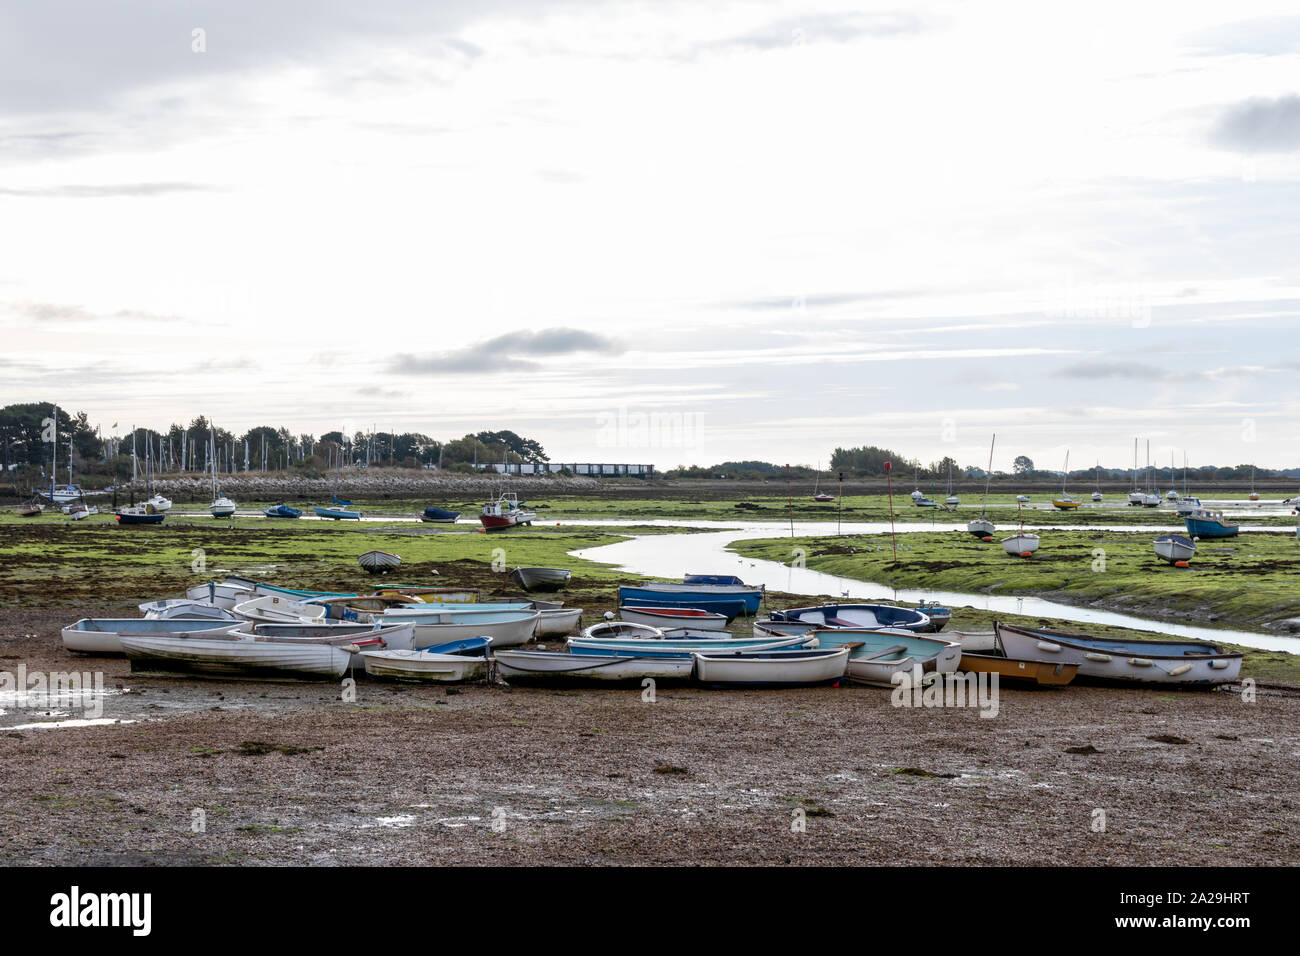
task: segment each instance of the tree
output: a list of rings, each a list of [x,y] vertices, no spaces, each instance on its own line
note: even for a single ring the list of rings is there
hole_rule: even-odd
[[[1034,470],[1034,463],[1026,456],[1021,455],[1016,458],[1013,463],[1013,469],[1015,475],[1022,476],[1028,476],[1033,474]]]

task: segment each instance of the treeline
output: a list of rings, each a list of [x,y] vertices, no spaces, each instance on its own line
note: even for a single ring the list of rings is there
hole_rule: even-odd
[[[56,441],[60,475],[71,460],[77,474],[104,475],[125,480],[147,468],[157,473],[208,471],[214,467],[219,472],[303,470],[308,472],[347,467],[440,467],[457,472],[472,472],[475,465],[491,465],[503,462],[540,464],[549,460],[541,444],[510,431],[482,431],[445,442],[421,433],[358,432],[348,435],[337,429],[318,436],[269,425],[257,426],[237,434],[201,416],[161,429],[137,427],[120,432],[115,422],[107,434],[91,424],[85,411],[71,414],[60,408],[56,417],[52,403],[22,403],[0,407],[0,453],[6,473],[38,468],[43,474],[52,459],[52,445]]]

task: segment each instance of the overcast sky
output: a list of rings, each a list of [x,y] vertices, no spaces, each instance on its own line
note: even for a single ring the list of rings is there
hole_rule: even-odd
[[[791,3],[439,2],[0,1],[0,403],[52,399],[99,422],[161,426],[205,413],[231,431],[265,423],[311,432],[375,427],[447,436],[505,427],[540,440],[554,459],[707,464],[740,457],[823,465],[836,445],[878,444],[930,462],[946,454],[983,466],[991,433],[998,432],[997,468],[1026,453],[1042,468],[1131,463],[1133,436],[1150,438],[1154,461],[1294,466],[1300,458],[1300,17],[1289,3]]]

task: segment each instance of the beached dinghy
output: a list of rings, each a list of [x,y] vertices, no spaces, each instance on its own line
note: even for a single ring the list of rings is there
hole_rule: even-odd
[[[228,632],[239,626],[239,621],[219,620],[157,620],[133,618],[129,619],[82,619],[62,629],[61,634],[66,650],[91,654],[123,654],[122,637],[132,635],[176,637],[182,639],[195,635]]]
[[[482,636],[492,638],[493,649],[517,646],[528,642],[535,634],[542,613],[531,609],[511,610],[479,609],[472,608],[412,609],[400,608],[385,613],[382,617],[383,623],[408,622],[415,625],[415,648],[419,649],[436,644]]]
[[[665,638],[645,640],[627,639],[594,640],[572,637],[567,643],[569,653],[577,655],[594,654],[600,655],[621,654],[636,656],[675,656],[697,652],[726,651],[758,652],[800,648],[813,649],[817,640],[811,635],[792,635],[761,638],[692,638],[676,640]]]
[[[586,640],[636,639],[645,640],[663,639],[663,630],[654,626],[624,621],[609,620],[596,623],[584,629],[581,633],[580,638]]]
[[[590,654],[576,655],[564,652],[505,650],[493,652],[500,677],[510,679],[563,679],[585,681],[637,681],[649,678],[656,680],[689,680],[694,672],[694,659],[688,652],[672,656],[641,656],[629,654]]]
[[[312,509],[318,517],[336,520],[359,520],[362,516],[359,511],[351,508],[340,506],[321,507],[317,506]]]
[[[650,607],[625,606],[618,609],[622,621],[662,628],[681,626],[722,631],[727,627],[727,616],[696,608]]]
[[[568,635],[580,624],[583,608],[562,608],[538,608],[539,618],[535,633],[535,637],[561,636]]]
[[[261,623],[288,623],[292,624],[315,623],[332,620],[354,623],[371,623],[374,617],[373,613],[352,608],[345,604],[341,605],[308,602],[281,595],[269,595],[245,600],[233,608],[234,613],[245,619]]]
[[[482,679],[487,673],[490,638],[475,638],[435,645],[419,650],[393,650],[367,651],[362,654],[367,674],[372,676],[417,681],[453,682]]]
[[[381,625],[361,623],[325,622],[310,624],[259,623],[243,621],[229,633],[232,637],[253,638],[302,643],[327,643],[341,645],[377,638],[381,642],[376,648],[412,650],[414,644],[414,627],[409,624],[389,624]]]
[[[1079,665],[1057,661],[1031,660],[1015,660],[998,655],[974,653],[963,650],[958,668],[961,672],[998,674],[999,682],[1006,681],[1044,686],[1068,686],[1078,673]]]
[[[1017,627],[995,622],[995,629],[1006,656],[1023,659],[1061,660],[1079,663],[1078,678],[1083,679],[1169,685],[1208,686],[1238,680],[1243,655],[1239,652],[1227,652],[1217,644],[1095,638],[1091,636]]]
[[[224,638],[180,638],[164,636],[123,636],[122,647],[135,669],[179,669],[223,676],[240,677],[261,674],[281,676],[341,678],[350,668],[360,664],[359,651],[383,645],[378,638],[364,639],[360,636],[346,645],[322,642],[294,642],[255,638],[233,639],[228,635]]]
[[[800,621],[830,628],[851,628],[866,629],[895,628],[918,632],[930,630],[931,624],[928,615],[918,610],[882,604],[844,604],[789,609],[771,612],[771,620]]]
[[[900,672],[912,673],[918,665],[923,672],[949,673],[957,668],[962,654],[961,645],[944,640],[922,636],[903,629],[879,630],[859,630],[837,628],[815,631],[819,649],[843,647],[850,651],[846,672],[852,680],[876,686],[893,687],[893,676]]]
[[[979,632],[951,630],[945,634],[947,639],[960,644],[964,653],[975,653],[979,654],[992,653],[1000,653],[1000,646],[997,641],[996,631],[983,631]]]
[[[619,606],[636,606],[696,608],[724,614],[730,619],[740,614],[753,615],[757,612],[764,593],[763,588],[732,584],[718,585],[690,583],[650,582],[645,584],[619,587]]]
[[[547,592],[561,589],[570,581],[571,571],[559,568],[518,567],[509,573],[511,578],[525,592],[535,591]]]
[[[146,619],[161,620],[222,620],[236,622],[243,620],[230,610],[206,602],[196,601],[187,598],[162,600],[140,603],[138,607],[141,613]]]
[[[711,650],[694,654],[696,679],[702,683],[722,685],[758,687],[781,686],[809,686],[837,682],[844,678],[849,658],[849,647],[827,650],[779,650],[762,652]]]
[[[1040,543],[1040,536],[1033,533],[1022,532],[1015,535],[1002,539],[1002,546],[1007,553],[1014,556],[1022,556],[1032,554],[1038,550]]]
[[[272,518],[295,519],[301,517],[302,511],[282,503],[280,503],[275,506],[265,509],[264,513],[267,517]]]
[[[402,559],[395,554],[379,550],[370,550],[358,556],[358,562],[362,569],[372,574],[381,574],[391,572],[401,565]]]
[[[430,506],[425,509],[421,515],[421,521],[432,523],[454,523],[460,518],[460,513]]]
[[[1155,553],[1162,559],[1170,563],[1184,562],[1189,561],[1196,554],[1196,545],[1191,539],[1178,535],[1165,535],[1156,539],[1153,543]]]
[[[434,587],[387,584],[377,587],[373,593],[382,595],[393,594],[406,595],[429,602],[435,601],[443,603],[476,603],[479,588]],[[300,599],[312,599],[359,596],[357,592],[342,592],[296,589],[272,585],[253,579],[231,576],[224,581],[227,586],[242,588],[250,592],[249,597],[272,595],[290,596]]]

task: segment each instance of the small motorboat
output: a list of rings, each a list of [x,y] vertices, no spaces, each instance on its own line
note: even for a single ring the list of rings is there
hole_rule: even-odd
[[[1099,491],[1094,491],[1091,495],[1091,500],[1094,502],[1101,502],[1104,498],[1103,494]]]
[[[379,550],[370,550],[358,556],[358,562],[362,569],[372,574],[381,574],[391,572],[401,565],[402,559],[395,554]]]
[[[1194,511],[1184,516],[1184,521],[1188,534],[1195,537],[1210,538],[1233,537],[1239,533],[1239,525],[1230,523],[1226,520],[1222,511],[1212,510],[1202,508]]]
[[[173,505],[173,501],[159,493],[155,493],[146,500],[146,504],[152,505],[156,511],[165,512],[169,510]]]
[[[487,532],[501,530],[520,525],[530,525],[537,517],[536,513],[525,509],[514,493],[503,493],[494,501],[486,503],[483,507],[480,517],[481,522]]]
[[[571,570],[557,568],[517,567],[510,573],[510,577],[523,591],[556,591],[568,584],[571,578]]]
[[[934,500],[924,496],[913,499],[915,506],[923,508],[936,508],[937,504]]]
[[[835,500],[834,496],[828,493],[822,492],[813,496],[813,502],[824,503],[832,502]]]
[[[264,514],[269,518],[295,519],[302,515],[302,510],[288,506],[282,502],[274,506],[264,510]]]
[[[421,515],[421,521],[433,523],[453,523],[460,518],[460,513],[451,511],[444,509],[430,506],[425,508]]]
[[[1171,534],[1162,536],[1154,540],[1153,545],[1155,553],[1162,559],[1172,564],[1189,561],[1196,554],[1196,545],[1192,540],[1184,536]]]
[[[145,504],[122,506],[116,513],[116,519],[120,525],[161,524],[165,517],[164,513],[156,510],[153,506]]]
[[[209,511],[214,518],[230,518],[235,514],[236,508],[236,504],[233,500],[226,496],[222,495],[214,499],[209,507]]]

